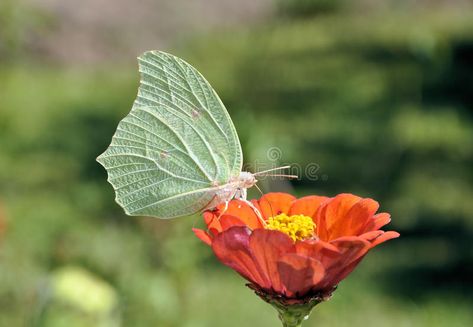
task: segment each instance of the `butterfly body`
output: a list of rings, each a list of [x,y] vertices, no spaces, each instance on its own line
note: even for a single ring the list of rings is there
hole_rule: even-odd
[[[215,192],[215,197],[209,205],[204,209],[206,210],[215,208],[220,203],[228,202],[233,199],[247,200],[247,189],[252,187],[258,182],[254,174],[250,172],[243,171],[236,177],[231,179],[219,189]]]

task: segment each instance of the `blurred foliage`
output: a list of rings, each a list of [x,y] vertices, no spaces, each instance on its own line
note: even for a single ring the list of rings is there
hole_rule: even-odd
[[[49,301],[45,311],[40,316],[41,324],[48,326],[75,326],[79,327],[84,326],[110,327],[119,326],[119,321],[116,315],[118,302],[115,290],[109,285],[82,268],[65,266],[54,273],[49,284],[50,291],[43,293],[49,295]]]
[[[291,184],[263,181],[265,192],[291,188],[296,195],[349,192],[378,199],[382,210],[392,213],[393,221],[389,228],[399,230],[403,237],[374,251],[348,280],[342,283],[330,303],[318,306],[306,326],[473,326],[473,246],[473,169],[473,16],[469,11],[427,9],[420,11],[375,11],[364,13],[331,7],[326,14],[326,1],[287,1],[285,18],[280,15],[257,27],[216,33],[184,42],[176,52],[198,68],[222,96],[239,132],[247,163],[298,164],[303,168],[316,167]],[[107,298],[117,297],[118,304],[111,304],[110,323],[126,326],[239,326],[246,324],[262,326],[277,324],[275,312],[245,289],[243,279],[215,262],[209,249],[193,237],[191,229],[199,217],[169,221],[126,217],[116,204],[104,171],[94,159],[108,144],[120,118],[129,112],[139,82],[135,66],[113,65],[85,68],[68,68],[44,65],[31,60],[0,66],[0,195],[7,223],[0,249],[0,326],[73,326],[98,325],[79,305],[69,303],[68,296],[56,296],[50,282],[62,272],[65,279],[89,289],[106,289]],[[268,160],[266,151],[275,145],[282,153],[279,162]],[[309,5],[318,14],[301,17],[297,12],[305,12]]]
[[[34,48],[37,40],[48,28],[51,23],[52,18],[45,14],[40,10],[34,6],[27,0],[2,0],[0,3],[0,60],[5,61],[9,61],[18,60],[18,56],[24,52],[26,46],[30,46]]]
[[[314,15],[324,14],[332,12],[336,12],[342,8],[346,1],[344,0],[278,0],[277,3],[277,8],[278,14],[282,17],[302,18],[316,16]]]

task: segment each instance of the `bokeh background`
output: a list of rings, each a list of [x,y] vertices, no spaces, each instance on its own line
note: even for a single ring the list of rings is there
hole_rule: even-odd
[[[125,216],[114,200],[113,191],[95,157],[106,148],[119,120],[130,110],[139,82],[135,57],[147,49],[161,49],[179,55],[199,69],[223,98],[239,133],[247,163],[296,163],[312,169],[296,181],[275,181],[262,183],[264,191],[289,191],[297,195],[313,194],[334,195],[343,191],[377,199],[394,220],[388,228],[400,231],[403,237],[375,249],[349,278],[342,283],[331,301],[318,306],[304,326],[473,326],[473,4],[466,0],[359,0],[197,0],[193,1],[133,0],[0,0],[0,326],[99,327],[124,326],[278,326],[275,311],[245,288],[243,279],[214,259],[211,250],[194,237],[190,228],[201,223],[199,216],[169,221]],[[277,160],[266,153],[273,146],[280,150]]]

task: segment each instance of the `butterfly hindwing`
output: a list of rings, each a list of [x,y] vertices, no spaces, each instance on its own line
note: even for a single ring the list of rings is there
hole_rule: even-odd
[[[215,91],[196,69],[182,60],[169,54],[153,51],[144,54],[138,58],[141,80],[138,94],[131,111],[119,124],[110,146],[97,160],[107,169],[109,181],[115,189],[117,202],[131,215],[147,215],[162,218],[169,218],[193,214],[205,208],[215,195],[217,185],[225,184],[231,177],[238,176],[242,165],[242,151],[235,128],[224,106]]]

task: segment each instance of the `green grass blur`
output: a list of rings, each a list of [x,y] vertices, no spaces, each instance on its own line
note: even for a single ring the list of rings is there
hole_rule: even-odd
[[[304,326],[473,326],[473,12],[452,6],[393,10],[363,10],[349,6],[346,1],[295,0],[276,2],[274,15],[256,24],[206,33],[183,41],[168,50],[191,62],[211,82],[227,107],[239,133],[247,165],[297,164],[314,171],[302,170],[300,181],[263,181],[264,191],[288,191],[297,195],[313,194],[332,195],[346,191],[379,200],[382,211],[391,212],[394,221],[386,228],[401,231],[401,238],[377,247],[348,279],[341,283],[332,300],[318,306]],[[125,216],[114,200],[113,191],[95,157],[106,148],[119,120],[129,111],[136,92],[139,77],[135,66],[113,64],[66,66],[43,61],[24,50],[22,24],[12,18],[12,2],[0,12],[0,277],[0,326],[165,326],[278,326],[275,312],[244,287],[244,280],[212,258],[211,250],[194,237],[190,228],[200,224],[199,216],[169,221]],[[273,146],[281,150],[278,162],[268,159],[267,150]]]

